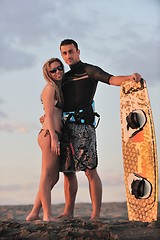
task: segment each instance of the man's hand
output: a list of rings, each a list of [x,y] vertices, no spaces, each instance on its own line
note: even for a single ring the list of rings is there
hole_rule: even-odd
[[[135,82],[139,82],[142,77],[141,76],[139,73],[133,73],[131,76],[131,80],[134,80]]]
[[[42,125],[44,122],[45,115],[44,115],[40,117],[39,120]]]

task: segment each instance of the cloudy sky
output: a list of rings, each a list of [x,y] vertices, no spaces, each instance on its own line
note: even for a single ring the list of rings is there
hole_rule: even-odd
[[[45,83],[42,74],[42,65],[50,57],[60,57],[59,44],[64,38],[74,38],[79,44],[82,60],[99,66],[105,70],[115,75],[128,75],[134,72],[139,72],[146,79],[153,112],[157,140],[158,156],[160,157],[160,76],[160,0],[101,0],[97,1],[89,0],[60,0],[56,1],[50,0],[27,0],[0,0],[0,125],[0,204],[29,204],[33,203],[38,187],[41,168],[41,154],[37,142],[37,135],[40,128],[39,118],[43,113],[40,101],[40,95]],[[103,201],[125,201],[125,191],[123,177],[123,166],[121,148],[121,136],[119,106],[119,87],[108,86],[100,83],[95,98],[97,111],[101,114],[101,121],[97,130],[99,161],[98,171],[101,177],[103,185]],[[79,187],[77,202],[89,202],[88,183],[83,173],[78,173]],[[52,203],[64,203],[63,188],[63,175],[61,175],[60,180],[52,192]],[[65,66],[66,72],[69,67]]]

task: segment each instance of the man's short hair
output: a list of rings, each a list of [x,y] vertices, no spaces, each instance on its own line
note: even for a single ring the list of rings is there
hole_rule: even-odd
[[[61,42],[60,47],[61,49],[61,46],[65,46],[68,45],[73,44],[78,51],[78,46],[77,42],[72,39],[65,39]]]

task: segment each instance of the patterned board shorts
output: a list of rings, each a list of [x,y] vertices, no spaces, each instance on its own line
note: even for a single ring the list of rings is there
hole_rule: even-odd
[[[98,161],[97,153],[96,134],[95,130],[91,125],[79,124],[72,123],[64,126],[63,131],[62,129],[61,146],[60,167],[60,171],[63,172],[69,172],[84,171],[87,169],[93,169],[97,167]]]

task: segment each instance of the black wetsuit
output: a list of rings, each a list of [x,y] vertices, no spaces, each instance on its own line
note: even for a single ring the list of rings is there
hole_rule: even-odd
[[[76,65],[71,66],[71,70],[66,73],[62,82],[62,90],[64,98],[64,104],[63,113],[66,117],[69,111],[69,115],[65,123],[62,131],[61,146],[60,171],[65,172],[85,171],[87,169],[93,169],[97,167],[98,162],[97,151],[96,136],[95,129],[93,126],[94,119],[94,115],[92,105],[93,100],[97,86],[98,81],[100,81],[109,84],[109,80],[112,75],[102,70],[101,68],[79,61]],[[71,116],[73,111],[74,113],[75,123],[68,122],[68,118],[70,119],[70,114]],[[82,109],[82,117],[79,123],[79,117]],[[82,125],[81,120],[85,120]],[[63,120],[66,118],[64,116]]]
[[[109,84],[109,80],[112,75],[104,71],[100,68],[96,66],[79,61],[78,63],[72,66],[71,65],[71,70],[66,73],[63,80],[62,87],[63,94],[64,98],[64,106],[63,110],[66,111],[74,111],[79,109],[83,109],[91,105],[94,97],[97,86],[98,81],[100,81]]]

